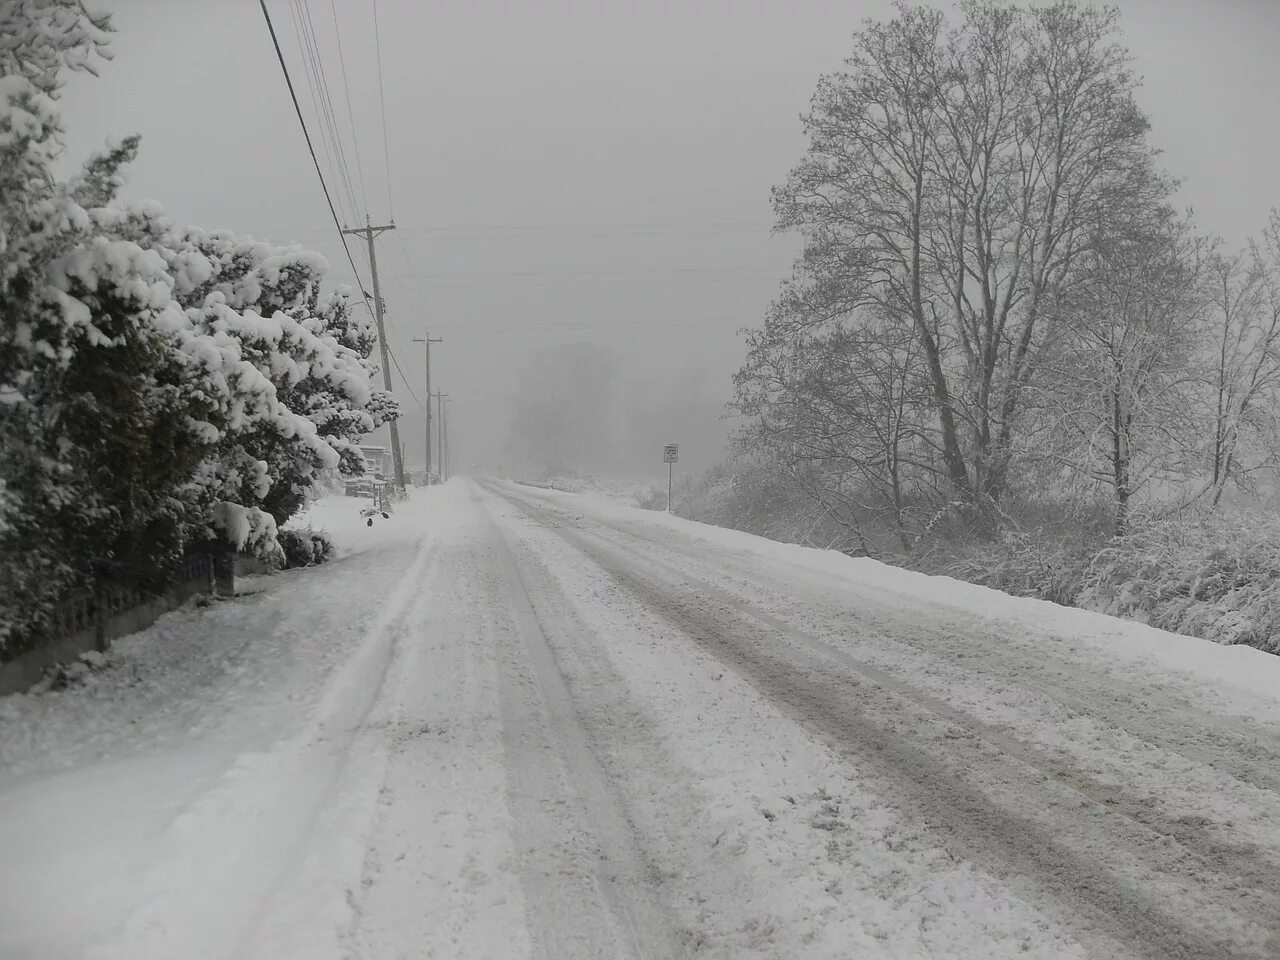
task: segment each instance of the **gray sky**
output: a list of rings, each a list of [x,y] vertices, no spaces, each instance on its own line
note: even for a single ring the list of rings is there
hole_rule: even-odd
[[[433,386],[455,397],[451,430],[464,462],[500,463],[513,386],[532,353],[582,339],[613,350],[629,402],[661,408],[672,383],[703,383],[703,397],[686,418],[655,414],[654,433],[681,442],[685,468],[700,469],[717,460],[726,425],[715,417],[743,354],[738,328],[757,323],[798,247],[793,239],[770,237],[769,192],[805,149],[798,119],[820,74],[838,69],[858,22],[892,12],[888,2],[506,3],[379,0],[391,190],[388,204],[371,0],[307,0],[360,210],[381,223],[392,213],[399,229],[379,240],[378,257],[390,319],[389,340],[413,388],[422,395],[422,353],[410,340],[427,330],[446,339],[433,356]],[[108,136],[142,133],[142,148],[125,194],[159,199],[177,222],[305,243],[329,257],[337,281],[351,281],[257,3],[250,0],[97,0],[114,14],[116,58],[99,79],[74,77],[64,97],[71,160],[79,160]],[[1139,99],[1153,120],[1153,138],[1204,228],[1236,243],[1259,230],[1280,194],[1277,182],[1280,3],[1272,0],[1124,0],[1125,39],[1145,80]],[[314,139],[319,133],[290,2],[267,0]],[[397,380],[410,463],[422,461],[421,416]],[[336,7],[359,147],[354,156],[334,20]],[[659,448],[619,466],[662,472]],[[351,219],[350,202],[324,166],[342,216]],[[357,264],[368,283],[362,242],[351,238]]]

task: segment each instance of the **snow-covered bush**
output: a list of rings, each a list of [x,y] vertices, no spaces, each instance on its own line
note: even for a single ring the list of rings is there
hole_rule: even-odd
[[[0,659],[38,638],[59,598],[104,579],[158,588],[186,551],[213,545],[279,556],[278,529],[335,471],[361,469],[356,443],[396,411],[394,400],[371,387],[372,325],[356,317],[347,292],[320,293],[327,265],[317,253],[172,225],[155,203],[128,205],[116,200],[124,169],[137,153],[137,137],[113,144],[68,182],[52,172],[64,146],[57,95],[60,71],[91,67],[94,54],[105,55],[108,20],[86,14],[78,0],[26,0],[0,8],[0,411]]]
[[[656,486],[648,486],[634,494],[635,504],[643,509],[656,510],[665,510],[667,506],[667,491]]]
[[[1200,518],[1159,520],[1144,524],[1100,551],[1088,565],[1078,605],[1110,614],[1140,620],[1157,627],[1230,644],[1244,644],[1280,654],[1280,522],[1276,518],[1244,515],[1229,517],[1216,514]]]
[[[278,540],[282,549],[286,568],[301,567],[323,563],[332,558],[334,551],[334,544],[327,533],[306,528],[301,530],[289,529],[279,531]]]
[[[1041,531],[1031,532],[1009,529],[1002,531],[994,541],[973,544],[968,551],[939,565],[937,571],[968,582],[981,584],[1010,594],[1044,599],[1067,606],[1076,606],[1090,555],[1077,540],[1068,540],[1046,535]]]

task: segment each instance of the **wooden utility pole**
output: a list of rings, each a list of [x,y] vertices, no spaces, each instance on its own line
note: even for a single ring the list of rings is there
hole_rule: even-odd
[[[442,338],[432,338],[428,334],[422,338],[413,338],[415,343],[424,343],[425,363],[425,378],[427,402],[426,407],[425,440],[425,454],[427,477],[427,481],[429,485],[432,468],[432,441],[431,380],[430,344],[435,343],[443,343]]]
[[[450,476],[452,472],[452,465],[449,448],[448,423],[447,408],[442,419],[443,431],[443,444],[441,452],[441,460]]]
[[[395,229],[394,223],[378,226],[371,225],[366,217],[366,227],[344,229],[341,233],[359,236],[366,240],[372,277],[375,320],[379,339],[384,387],[388,392],[392,392],[389,352],[385,334],[383,315],[383,304],[380,292],[374,242],[374,238],[384,232]],[[403,463],[396,420],[392,419],[389,423],[390,443],[392,452],[395,484],[403,490],[405,486]]]
[[[449,395],[438,391],[435,395],[437,406],[437,414],[436,418],[437,430],[436,442],[440,454],[439,458],[441,482],[445,480],[444,433],[444,403]],[[427,405],[430,406],[430,394]]]

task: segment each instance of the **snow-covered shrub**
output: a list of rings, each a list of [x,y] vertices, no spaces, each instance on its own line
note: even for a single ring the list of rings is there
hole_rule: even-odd
[[[1154,626],[1229,644],[1244,644],[1280,654],[1280,521],[1273,517],[1212,515],[1205,517],[1163,519],[1143,524],[1099,552],[1089,564],[1079,599],[1080,606],[1145,622]]]
[[[682,517],[755,534],[776,540],[861,555],[868,551],[857,530],[839,522],[828,508],[789,483],[777,468],[748,456],[733,456],[718,464],[701,477],[678,480],[673,493],[673,513]],[[666,508],[666,487],[653,487],[650,501],[655,509]]]
[[[279,532],[278,540],[282,549],[286,568],[301,567],[323,563],[332,558],[334,551],[333,542],[326,532],[307,529],[287,529]]]
[[[59,598],[102,579],[158,588],[185,552],[215,545],[279,556],[278,529],[335,471],[362,469],[356,443],[396,411],[394,400],[371,387],[373,334],[369,321],[356,318],[347,292],[320,293],[326,262],[315,253],[172,225],[155,203],[128,206],[116,200],[123,170],[137,152],[137,137],[113,144],[68,182],[53,175],[64,141],[56,94],[61,70],[91,67],[93,54],[106,55],[107,18],[90,18],[77,0],[26,0],[0,6],[0,417],[0,659],[41,635]]]
[[[994,541],[970,544],[967,550],[937,566],[937,571],[968,582],[980,584],[1011,594],[1048,600],[1066,606],[1076,606],[1090,555],[1077,540],[1066,540],[1037,531],[1032,533],[1006,528]]]
[[[266,486],[242,484],[228,499],[262,509],[280,526],[317,492],[329,472],[337,470],[353,476],[364,471],[358,441],[398,413],[393,397],[372,387],[373,365],[369,358],[376,343],[371,319],[357,316],[345,287],[321,298],[320,286],[329,264],[320,256],[296,246],[277,246],[223,232],[209,233],[193,228],[177,228],[152,205],[112,209],[114,230],[160,255],[175,278],[175,294],[195,335],[207,338],[247,368],[240,374],[246,387],[266,401],[252,415],[226,424],[230,462],[221,464],[218,472],[233,482],[242,474],[236,461],[245,458],[262,465]],[[247,367],[257,371],[259,383]]]
[[[667,506],[667,491],[656,486],[649,486],[637,492],[634,496],[635,504],[643,509],[656,510],[665,510]]]

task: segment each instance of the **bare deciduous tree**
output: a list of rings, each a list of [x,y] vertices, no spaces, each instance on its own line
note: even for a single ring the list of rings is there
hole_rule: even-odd
[[[1280,395],[1280,214],[1274,212],[1260,242],[1253,243],[1245,256],[1216,256],[1207,272],[1207,317],[1204,359],[1210,426],[1207,458],[1209,475],[1207,488],[1212,504],[1217,505],[1229,483],[1247,483],[1255,471],[1276,457],[1275,407]]]
[[[1080,480],[1109,488],[1114,509],[1114,533],[1125,532],[1132,498],[1159,477],[1177,481],[1192,466],[1195,429],[1194,396],[1196,376],[1192,363],[1201,315],[1199,284],[1202,247],[1186,221],[1177,220],[1167,211],[1153,211],[1124,230],[1096,238],[1074,267],[1071,286],[1049,307],[1068,332],[1054,359],[1052,380],[1048,377],[1041,412],[1050,416],[1052,456]]]
[[[810,150],[773,196],[780,227],[801,229],[807,241],[796,284],[806,289],[793,300],[814,307],[807,323],[816,327],[866,310],[912,332],[933,397],[940,468],[948,483],[971,503],[995,502],[1005,487],[1027,388],[1038,378],[1043,354],[1055,341],[1057,317],[1044,310],[1103,221],[1163,198],[1170,186],[1155,173],[1145,118],[1135,104],[1127,53],[1113,41],[1115,13],[1063,3],[1034,11],[978,1],[963,5],[961,23],[949,32],[939,12],[906,6],[888,23],[870,24],[856,36],[848,72],[822,78],[805,121]]]
[[[890,322],[838,325],[805,339],[794,324],[788,331],[777,311],[767,330],[751,335],[748,365],[738,374],[735,406],[752,424],[740,438],[753,448],[771,450],[794,484],[851,528],[856,528],[865,551],[875,553],[876,530],[890,529],[904,551],[912,548],[911,514],[936,505],[936,492],[927,485],[935,474],[938,456],[930,423],[928,387],[916,340]]]

